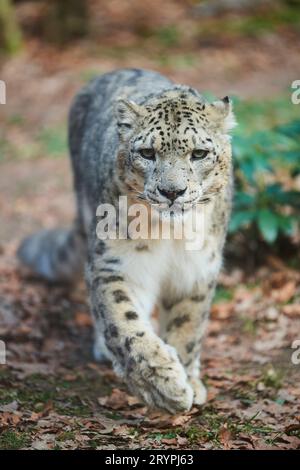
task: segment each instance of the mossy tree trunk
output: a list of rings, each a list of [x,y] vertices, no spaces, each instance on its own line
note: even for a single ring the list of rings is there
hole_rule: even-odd
[[[11,54],[19,50],[21,43],[21,33],[15,17],[15,13],[11,0],[0,0],[0,51]]]

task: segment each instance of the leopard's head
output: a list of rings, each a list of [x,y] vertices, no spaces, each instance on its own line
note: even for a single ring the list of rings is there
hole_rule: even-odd
[[[206,101],[202,95],[187,87],[179,87],[168,91],[141,104],[137,104],[131,101],[120,99],[117,104],[117,120],[119,135],[119,146],[118,161],[121,179],[129,190],[139,199],[144,200],[162,211],[167,208],[188,210],[196,204],[210,201],[228,182],[231,171],[231,148],[229,132],[235,123],[231,104],[228,98],[210,103]]]

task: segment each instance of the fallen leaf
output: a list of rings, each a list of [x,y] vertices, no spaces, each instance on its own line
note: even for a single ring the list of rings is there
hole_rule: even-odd
[[[177,438],[177,442],[179,446],[185,446],[187,448],[189,442],[187,438],[179,436]]]
[[[299,431],[300,429],[300,423],[295,423],[297,424],[291,424],[285,427],[285,432],[288,434],[295,431]]]
[[[220,429],[219,434],[219,438],[225,449],[227,449],[231,446],[229,446],[229,442],[232,438],[232,436],[231,432],[228,428],[228,426],[226,422]]]
[[[294,296],[296,292],[296,282],[292,280],[291,280],[284,285],[278,289],[272,291],[271,294],[272,298],[277,302],[282,303],[290,301]]]
[[[54,446],[55,439],[55,435],[51,434],[45,434],[40,437],[36,439],[32,442],[31,447],[36,450],[45,450],[52,449]]]
[[[178,427],[176,426],[181,426],[190,421],[191,417],[190,415],[186,414],[182,414],[171,418],[172,425]]]
[[[211,314],[213,319],[224,320],[228,319],[232,314],[234,310],[234,302],[221,302],[213,305],[211,309]]]
[[[282,307],[282,312],[286,315],[290,317],[300,317],[300,303],[296,304],[289,304]]]
[[[15,426],[20,422],[21,418],[21,413],[15,412],[16,413],[5,412],[1,412],[0,417],[0,422],[2,426],[12,425]]]
[[[161,438],[161,443],[169,445],[177,445],[177,438],[163,438],[162,440]]]
[[[18,408],[18,402],[15,400],[5,405],[0,406],[0,411],[3,412],[12,412],[17,410]]]
[[[130,427],[129,429],[128,425],[122,425],[115,427],[113,431],[113,434],[116,435],[126,437],[124,436],[128,437],[130,431]]]
[[[100,405],[108,407],[116,410],[121,409],[127,406],[133,406],[141,402],[136,398],[129,395],[125,392],[119,389],[115,388],[114,388],[110,396],[100,397],[98,398],[98,402]]]

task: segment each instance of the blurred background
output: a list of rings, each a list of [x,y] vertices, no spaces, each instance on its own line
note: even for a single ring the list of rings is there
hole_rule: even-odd
[[[189,84],[206,93],[208,97],[229,95],[233,98],[239,126],[234,133],[236,184],[235,207],[230,229],[235,236],[235,255],[237,244],[257,255],[258,246],[282,253],[290,252],[299,242],[300,136],[300,106],[291,102],[291,83],[300,77],[300,0],[221,0],[217,1],[173,0],[142,2],[138,0],[87,0],[83,1],[69,0],[0,0],[0,77],[7,84],[7,103],[0,108],[0,208],[3,222],[0,228],[0,239],[5,241],[34,229],[40,226],[52,226],[72,217],[72,200],[66,141],[66,120],[71,99],[83,84],[95,76],[119,67],[143,67],[160,71],[178,82]]]
[[[184,446],[190,448],[300,448],[300,411],[299,366],[291,360],[292,345],[300,336],[300,233],[300,104],[292,104],[292,83],[300,78],[300,0],[152,0],[148,2],[139,0],[0,0],[0,79],[7,84],[7,103],[0,105],[0,338],[7,346],[7,366],[0,367],[0,422],[0,448],[164,448]],[[229,95],[233,99],[238,125],[233,134],[234,163],[236,191],[224,266],[212,308],[211,319],[203,353],[204,377],[209,389],[209,403],[202,410],[179,421],[162,421],[137,405],[108,367],[94,363],[92,356],[92,326],[83,282],[71,290],[62,285],[47,285],[19,268],[14,252],[22,237],[38,229],[67,225],[75,215],[66,135],[68,110],[75,93],[94,76],[120,67],[135,67],[153,69],[167,75],[177,82],[191,85],[204,92],[209,99]],[[144,416],[148,424],[140,428],[139,421]]]

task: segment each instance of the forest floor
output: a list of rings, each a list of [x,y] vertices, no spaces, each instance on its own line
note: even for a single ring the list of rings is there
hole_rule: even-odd
[[[201,408],[195,407],[188,413],[172,416],[149,410],[134,397],[128,395],[126,387],[115,375],[109,366],[95,363],[92,357],[92,329],[83,283],[72,289],[46,284],[31,277],[17,266],[14,256],[14,242],[3,246],[0,263],[1,318],[0,335],[7,345],[7,365],[0,366],[0,448],[59,449],[109,449],[126,448],[163,449],[170,448],[193,449],[300,449],[300,419],[299,354],[292,347],[293,342],[299,338],[300,324],[300,308],[299,297],[300,273],[285,267],[277,258],[270,258],[268,265],[247,277],[238,269],[221,276],[203,352],[203,378],[208,387],[208,402]]]
[[[222,273],[203,350],[203,378],[208,387],[208,403],[200,408],[195,407],[188,413],[172,416],[149,410],[126,392],[126,387],[115,375],[109,366],[95,363],[92,356],[92,329],[83,282],[72,288],[50,285],[33,278],[19,266],[15,258],[15,251],[21,237],[41,227],[51,227],[71,221],[74,212],[64,130],[68,107],[72,96],[90,76],[124,65],[153,68],[169,75],[177,81],[188,83],[221,96],[232,93],[241,97],[264,99],[287,90],[294,79],[299,78],[299,45],[288,35],[279,37],[272,35],[265,38],[245,40],[237,44],[210,46],[191,59],[180,51],[166,64],[132,51],[119,55],[86,54],[84,48],[79,46],[58,53],[33,41],[20,56],[3,63],[0,77],[8,83],[8,103],[1,114],[0,205],[1,214],[0,237],[0,339],[6,343],[7,365],[0,365],[0,448],[51,449],[113,449],[122,448],[165,449],[170,448],[193,449],[300,449],[300,365],[295,363],[298,356],[292,346],[300,337],[300,273],[276,257],[269,257],[264,265],[247,274],[237,267],[226,270]]]

